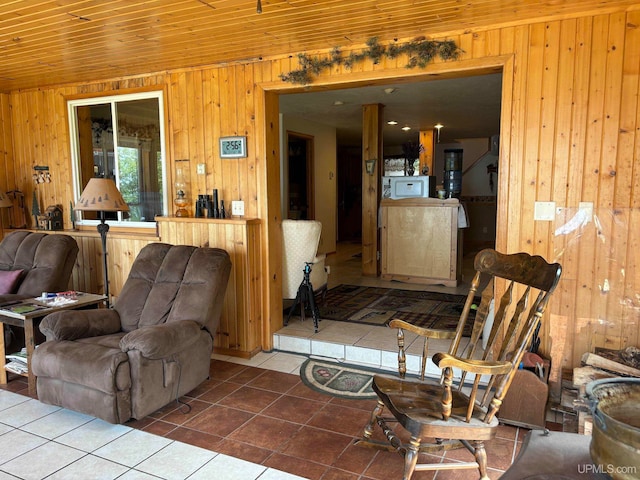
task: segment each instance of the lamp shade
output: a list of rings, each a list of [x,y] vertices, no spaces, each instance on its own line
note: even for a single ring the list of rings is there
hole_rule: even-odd
[[[11,199],[9,196],[2,192],[0,192],[0,208],[4,208],[11,207],[13,204]]]
[[[98,178],[91,178],[87,184],[74,208],[76,210],[113,212],[120,211],[129,211],[129,207],[123,198],[115,183],[112,179]]]

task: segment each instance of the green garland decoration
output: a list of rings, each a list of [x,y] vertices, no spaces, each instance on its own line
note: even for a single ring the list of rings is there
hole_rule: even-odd
[[[342,51],[337,47],[332,50],[328,58],[315,57],[304,53],[297,54],[300,68],[279,76],[282,81],[302,85],[311,83],[313,78],[325,70],[335,66],[342,65],[349,69],[356,63],[369,59],[377,65],[383,57],[394,59],[402,55],[408,55],[408,62],[405,68],[425,68],[436,56],[444,60],[456,60],[463,51],[451,40],[440,41],[430,40],[420,37],[402,44],[393,44],[386,46],[380,44],[377,37],[372,37],[366,43],[368,47],[359,52],[351,52],[345,59],[342,55]]]

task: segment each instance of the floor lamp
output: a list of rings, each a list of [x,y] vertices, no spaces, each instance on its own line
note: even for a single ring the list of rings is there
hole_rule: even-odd
[[[86,211],[94,211],[99,212],[100,224],[97,225],[97,229],[100,234],[102,246],[104,281],[104,293],[106,297],[106,308],[110,307],[109,285],[106,242],[107,234],[109,230],[109,226],[105,221],[105,212],[129,211],[129,208],[113,180],[104,178],[91,178],[85,187],[78,201],[75,206],[75,210]]]

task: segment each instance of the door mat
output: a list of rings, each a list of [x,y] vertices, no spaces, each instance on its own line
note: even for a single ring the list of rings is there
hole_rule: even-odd
[[[300,374],[302,382],[313,390],[337,397],[351,399],[373,399],[377,397],[371,386],[372,380],[376,371],[350,365],[328,362],[312,359],[307,359],[300,368]]]
[[[420,327],[443,329],[455,329],[464,306],[466,295],[450,294],[434,292],[407,290],[360,286],[343,284],[329,290],[326,295],[325,301],[318,305],[321,319],[383,326],[393,319],[401,319]],[[470,336],[475,310],[471,309],[464,335]],[[476,297],[475,302],[478,306],[481,297]]]

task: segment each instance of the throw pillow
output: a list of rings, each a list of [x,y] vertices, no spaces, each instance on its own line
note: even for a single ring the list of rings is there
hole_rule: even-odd
[[[19,285],[22,276],[23,270],[0,271],[0,294],[8,294],[15,293]]]

